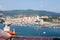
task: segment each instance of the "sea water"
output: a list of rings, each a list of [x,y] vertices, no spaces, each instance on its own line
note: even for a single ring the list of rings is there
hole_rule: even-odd
[[[34,36],[47,37],[60,37],[60,28],[46,28],[48,27],[44,28],[46,27],[34,26],[15,26],[11,25],[10,28],[11,26],[11,30],[14,29],[15,29],[15,31],[17,35],[15,36]],[[0,24],[0,29],[3,29],[4,27],[4,25],[2,24]]]

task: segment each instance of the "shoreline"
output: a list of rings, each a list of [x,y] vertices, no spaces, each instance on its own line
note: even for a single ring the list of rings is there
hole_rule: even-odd
[[[44,27],[55,28],[60,28],[60,22],[58,23],[50,22],[46,22],[42,25],[38,24],[24,24],[18,23],[20,24],[16,23],[14,23],[11,25],[18,26],[35,26]]]

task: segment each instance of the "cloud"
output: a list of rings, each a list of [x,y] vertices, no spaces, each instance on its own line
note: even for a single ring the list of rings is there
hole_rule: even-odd
[[[2,5],[0,5],[0,10],[3,10],[4,9]]]
[[[43,0],[41,0],[40,3],[40,7],[43,8],[44,7]]]
[[[0,9],[2,9],[2,6],[0,4]]]

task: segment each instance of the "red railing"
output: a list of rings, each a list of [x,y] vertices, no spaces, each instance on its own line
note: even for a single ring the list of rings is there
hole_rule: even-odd
[[[60,38],[56,38],[48,37],[8,37],[2,36],[1,35],[0,40],[60,40]]]

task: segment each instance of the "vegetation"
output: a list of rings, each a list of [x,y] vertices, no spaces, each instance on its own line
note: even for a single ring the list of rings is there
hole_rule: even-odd
[[[47,18],[42,19],[47,22],[52,22],[52,19],[50,18],[47,19]]]
[[[49,17],[48,19],[46,18],[42,19],[47,22],[53,22],[53,19],[55,19],[60,21],[60,18],[58,17]]]

